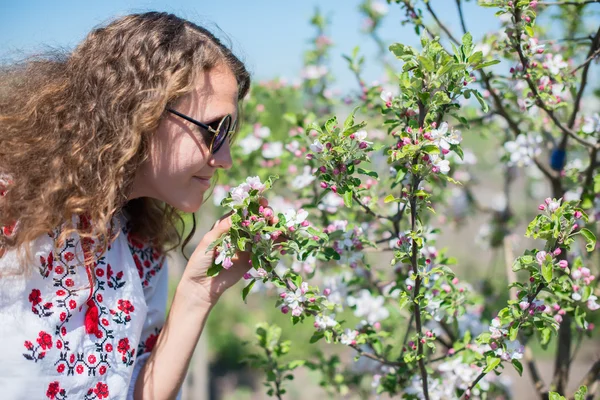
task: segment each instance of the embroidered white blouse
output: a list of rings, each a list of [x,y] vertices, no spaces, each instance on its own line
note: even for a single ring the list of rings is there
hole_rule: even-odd
[[[19,266],[16,251],[0,251],[0,397],[4,399],[56,399],[61,400],[132,399],[136,378],[154,345],[165,319],[168,280],[165,256],[130,233],[125,219],[121,218],[122,231],[106,252],[92,267],[83,265],[83,251],[94,243],[73,236],[58,249],[54,250],[54,240],[58,235],[58,230],[38,238],[32,245],[34,265],[29,266],[30,275],[15,274]],[[11,228],[3,227],[1,234],[11,235]]]

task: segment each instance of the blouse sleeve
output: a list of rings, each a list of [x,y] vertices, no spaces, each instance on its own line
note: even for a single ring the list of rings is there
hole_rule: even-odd
[[[168,294],[168,272],[166,256],[162,255],[157,261],[152,260],[152,265],[148,268],[140,269],[140,274],[146,302],[147,306],[147,313],[139,343],[137,350],[137,356],[127,396],[127,400],[133,400],[136,382],[143,367],[146,363],[157,340],[166,318],[166,310]],[[145,262],[135,255],[136,251],[132,248],[136,264]],[[177,399],[181,399],[181,390],[177,397]]]

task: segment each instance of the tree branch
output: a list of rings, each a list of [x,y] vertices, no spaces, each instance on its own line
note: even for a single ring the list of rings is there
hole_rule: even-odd
[[[588,389],[588,395],[591,395],[586,398],[590,400],[593,398],[595,389],[590,386],[597,386],[600,379],[600,359],[598,359],[592,366],[588,372],[582,380],[579,386],[586,386]]]
[[[441,22],[432,8],[430,2],[426,2],[425,4],[427,9],[437,24],[446,34],[451,41],[458,45],[462,44],[461,43],[461,42],[456,39],[452,34],[448,28]]]
[[[527,70],[529,66],[529,61],[524,54],[521,47],[521,37],[522,31],[518,28],[518,24],[514,25],[516,31],[514,35],[515,41],[514,48],[517,52],[523,69],[524,78],[536,100],[536,105],[545,111],[547,115],[551,118],[554,123],[564,134],[569,136],[589,148],[596,148],[600,145],[588,141],[578,136],[571,128],[564,126],[554,113],[543,101],[538,91],[536,86],[527,73]],[[515,7],[513,15],[515,21],[520,21],[521,17],[520,8]]]
[[[593,39],[588,53],[588,57],[584,63],[578,67],[574,69],[571,73],[573,74],[579,69],[583,67],[584,68],[582,73],[581,82],[575,101],[573,110],[570,117],[568,124],[569,128],[573,128],[580,106],[580,104],[587,82],[588,73],[591,60],[600,53],[600,26]]]
[[[467,29],[464,16],[463,13],[462,4],[461,0],[456,0],[457,7],[461,24],[462,30],[463,30],[463,34],[466,34],[468,30]]]
[[[575,5],[585,5],[595,3],[600,3],[600,0],[586,0],[582,1],[574,1],[554,2],[542,2],[538,3],[538,6],[554,6]]]

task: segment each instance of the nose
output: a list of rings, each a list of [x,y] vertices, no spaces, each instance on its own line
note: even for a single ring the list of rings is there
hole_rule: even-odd
[[[209,165],[214,168],[230,169],[233,163],[232,160],[229,141],[225,141],[225,143],[221,147],[216,153],[212,155],[209,161]]]

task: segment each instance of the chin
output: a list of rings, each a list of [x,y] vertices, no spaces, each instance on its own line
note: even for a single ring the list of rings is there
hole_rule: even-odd
[[[192,200],[187,200],[171,203],[169,203],[179,210],[188,213],[194,213],[198,211],[201,207],[204,202],[203,198],[205,197],[203,192],[202,195],[198,197],[196,197]]]

